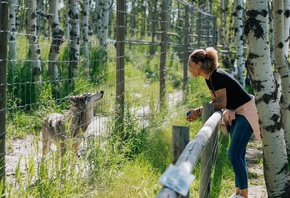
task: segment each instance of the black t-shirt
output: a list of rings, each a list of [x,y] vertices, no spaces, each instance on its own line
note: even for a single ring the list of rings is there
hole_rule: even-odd
[[[234,77],[223,70],[221,69],[215,69],[212,73],[209,80],[206,79],[207,86],[208,86],[210,90],[212,90],[213,94],[214,92],[220,89],[226,88],[226,92],[227,102],[226,108],[232,110],[237,108],[251,100],[251,96],[240,84]]]

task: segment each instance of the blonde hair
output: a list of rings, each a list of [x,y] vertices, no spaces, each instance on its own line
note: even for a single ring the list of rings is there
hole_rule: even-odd
[[[201,62],[201,67],[206,73],[210,73],[219,66],[218,59],[218,55],[216,50],[212,47],[209,47],[205,49],[207,50],[199,49],[197,49],[192,52],[189,57],[189,59],[197,64],[199,62]]]

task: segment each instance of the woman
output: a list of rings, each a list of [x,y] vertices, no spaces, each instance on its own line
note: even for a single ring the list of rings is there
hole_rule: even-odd
[[[204,77],[211,95],[215,110],[224,110],[222,121],[226,126],[225,128],[229,131],[231,142],[229,146],[228,153],[229,160],[230,160],[234,170],[236,190],[232,197],[243,197],[248,198],[248,178],[245,158],[246,152],[246,147],[253,132],[254,132],[256,138],[260,140],[260,135],[257,110],[255,103],[254,97],[247,92],[238,82],[235,78],[223,70],[218,68],[218,57],[217,52],[214,48],[210,47],[205,50],[197,49],[191,53],[188,60],[190,73],[195,77],[201,76]],[[186,120],[191,122],[194,121],[200,117],[203,111],[202,107],[190,110]]]

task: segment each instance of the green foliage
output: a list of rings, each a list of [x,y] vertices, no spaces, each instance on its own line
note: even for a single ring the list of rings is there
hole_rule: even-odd
[[[20,63],[13,67],[10,62],[8,65],[8,74],[7,78],[8,88],[7,93],[8,91],[7,104],[8,108],[10,108],[18,106],[22,106],[26,110],[30,110],[36,103],[37,102],[40,91],[39,83],[35,82],[34,81],[32,75],[30,62],[25,62],[22,64]]]
[[[188,92],[186,99],[184,100],[185,104],[188,104],[190,108],[195,108],[203,105],[203,103],[207,103],[211,101],[211,99],[210,94],[205,81],[203,78],[199,77],[195,78],[192,78],[192,79],[187,88]]]
[[[16,139],[17,138],[21,138],[25,137],[28,133],[38,135],[41,129],[41,125],[39,123],[42,121],[37,113],[37,112],[28,113],[24,111],[17,111],[17,113],[9,114],[7,120],[7,124],[6,129],[7,133],[7,137],[10,138]]]
[[[104,52],[101,48],[95,47],[90,50],[90,74],[92,82],[99,84],[104,83],[107,81],[108,75],[108,56],[107,52]]]

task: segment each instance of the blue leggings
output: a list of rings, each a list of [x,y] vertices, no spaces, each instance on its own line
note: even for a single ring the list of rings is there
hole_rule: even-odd
[[[235,176],[235,183],[236,187],[242,190],[248,188],[248,179],[246,163],[245,157],[246,153],[246,147],[249,141],[253,131],[249,123],[245,117],[241,115],[236,115],[236,119],[234,120],[233,121],[231,126],[227,126],[230,134],[231,142],[228,151],[228,157],[232,164]]]

